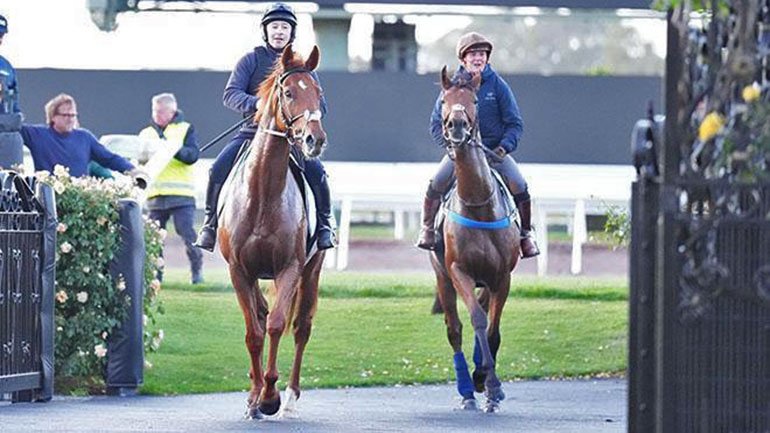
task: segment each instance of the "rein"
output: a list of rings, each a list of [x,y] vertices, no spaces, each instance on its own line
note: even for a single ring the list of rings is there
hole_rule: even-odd
[[[310,75],[311,71],[302,67],[285,70],[276,81],[276,83],[271,93],[271,97],[277,93],[277,99],[278,113],[280,117],[279,121],[285,126],[286,130],[282,131],[271,129],[268,127],[260,127],[260,131],[267,134],[287,139],[291,145],[295,144],[298,136],[303,136],[305,132],[304,128],[298,135],[293,126],[296,121],[303,118],[306,120],[305,129],[310,122],[320,122],[322,115],[321,110],[316,110],[312,111],[306,110],[302,113],[292,116],[286,114],[282,98],[283,96],[283,83],[289,76],[298,73],[306,73]]]

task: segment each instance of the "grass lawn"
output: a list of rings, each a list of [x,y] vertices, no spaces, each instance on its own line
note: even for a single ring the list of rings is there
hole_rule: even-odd
[[[322,279],[322,296],[303,365],[302,384],[304,388],[384,385],[445,382],[454,380],[451,349],[447,341],[443,317],[428,314],[433,301],[433,279],[428,275],[329,273]],[[502,322],[502,343],[498,356],[498,373],[502,379],[578,376],[622,372],[626,366],[627,318],[627,288],[624,280],[560,278],[537,279],[533,278],[516,279]],[[234,294],[228,284],[208,284],[201,287],[184,284],[184,274],[169,273],[161,295],[167,312],[158,321],[166,336],[160,351],[147,357],[154,367],[145,370],[145,384],[141,392],[152,394],[168,394],[244,390],[248,388],[248,356],[245,349],[243,319]],[[293,350],[293,337],[289,334],[282,339],[279,360],[282,389],[288,376]],[[469,318],[463,308],[465,352],[468,358],[472,352]],[[226,281],[225,275],[207,273],[208,281]]]

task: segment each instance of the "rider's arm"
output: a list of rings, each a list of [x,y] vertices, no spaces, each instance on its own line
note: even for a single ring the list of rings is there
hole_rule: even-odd
[[[241,58],[233,70],[226,85],[223,96],[223,102],[226,107],[241,114],[248,114],[256,111],[257,101],[257,97],[248,93],[248,88],[251,76],[257,67],[257,56],[253,53],[249,53]]]
[[[197,138],[193,125],[190,125],[185,136],[182,148],[174,155],[174,158],[188,165],[194,164],[199,159],[199,150]]]
[[[430,123],[430,130],[431,136],[435,144],[439,146],[445,146],[445,141],[442,128],[442,120],[441,116],[442,100],[442,96],[443,95],[439,94],[431,114]]]
[[[504,126],[504,130],[503,137],[500,144],[509,154],[517,149],[521,135],[523,131],[523,121],[515,98],[512,91],[508,85],[502,78],[498,78],[496,95],[499,99],[498,104],[500,111],[501,119]]]

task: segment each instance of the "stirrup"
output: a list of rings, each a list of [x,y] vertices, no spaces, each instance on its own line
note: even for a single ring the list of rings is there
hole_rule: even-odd
[[[212,228],[207,226],[203,226],[194,244],[194,246],[205,250],[213,253],[216,243],[216,231]]]
[[[425,230],[421,232],[415,245],[418,248],[429,251],[434,251],[436,247],[436,238],[435,230]]]

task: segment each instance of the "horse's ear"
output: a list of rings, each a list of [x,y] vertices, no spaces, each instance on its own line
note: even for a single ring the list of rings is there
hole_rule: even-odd
[[[320,59],[320,51],[318,46],[315,44],[309,56],[307,61],[305,63],[305,68],[312,71],[316,69],[319,63]]]
[[[281,63],[284,67],[285,68],[288,64],[289,65],[294,56],[293,51],[292,45],[290,42],[283,50],[281,57]]]
[[[451,82],[448,76],[447,75],[447,67],[445,64],[441,71],[441,81],[442,87],[444,90],[448,90],[451,86]]]
[[[473,75],[472,73],[471,86],[472,84],[474,90],[478,90],[480,88],[481,82],[481,73],[474,73]]]

